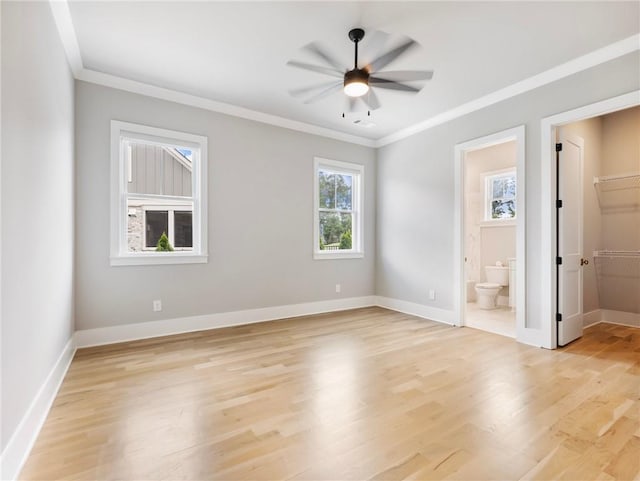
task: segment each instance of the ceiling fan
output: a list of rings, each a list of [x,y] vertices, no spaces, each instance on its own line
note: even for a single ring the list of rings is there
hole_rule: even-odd
[[[350,70],[345,68],[332,56],[314,42],[306,46],[306,50],[324,62],[327,66],[316,65],[293,60],[286,63],[290,66],[343,79],[339,81],[290,90],[290,94],[295,97],[307,97],[304,103],[312,103],[328,96],[342,89],[347,97],[349,111],[353,111],[359,98],[365,103],[369,110],[375,110],[381,106],[373,88],[379,88],[411,93],[417,93],[423,87],[405,83],[410,82],[430,80],[434,71],[405,70],[401,71],[380,71],[386,66],[419,44],[413,40],[409,39],[381,55],[363,67],[358,69],[358,44],[365,37],[365,32],[361,27],[349,30],[348,37],[354,44],[354,67]]]

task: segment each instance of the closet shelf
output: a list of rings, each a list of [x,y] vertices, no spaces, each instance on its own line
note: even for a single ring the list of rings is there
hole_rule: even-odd
[[[602,183],[603,184],[621,184],[627,183],[633,187],[640,187],[640,173],[627,173],[629,174],[614,175],[610,176],[594,177],[594,184]]]
[[[626,209],[637,210],[640,205],[640,173],[627,173],[629,174],[614,175],[610,176],[594,177],[593,182],[598,198],[599,203],[601,208],[610,209]]]
[[[593,252],[593,258],[631,258],[640,259],[640,250],[598,250]]]

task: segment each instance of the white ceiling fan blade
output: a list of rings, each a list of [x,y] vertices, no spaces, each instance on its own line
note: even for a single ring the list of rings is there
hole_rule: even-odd
[[[302,97],[306,97],[307,95],[312,93],[321,89],[326,89],[335,85],[341,82],[333,81],[328,81],[330,82],[325,82],[318,84],[298,88],[289,90],[289,94],[294,97],[298,98]]]
[[[329,65],[335,69],[339,71],[345,71],[344,66],[336,59],[325,50],[321,45],[316,42],[313,42],[302,48],[312,53],[317,57],[325,61]]]
[[[326,88],[317,94],[306,100],[304,103],[307,104],[313,103],[338,91],[343,88],[342,82],[336,82],[336,83]]]
[[[407,70],[405,71],[391,71],[375,72],[374,77],[397,82],[419,81],[424,80],[431,80],[433,76],[434,72],[430,71]]]
[[[315,65],[297,61],[292,60],[287,62],[287,65],[292,67],[324,74],[338,78],[342,78],[344,75],[344,73],[334,69]]]
[[[403,43],[372,61],[367,67],[370,72],[376,72],[383,68],[401,56],[414,47],[418,46],[417,42],[411,39],[408,39]]]

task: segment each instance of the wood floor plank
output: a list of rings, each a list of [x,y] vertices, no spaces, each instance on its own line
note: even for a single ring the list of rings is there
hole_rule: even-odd
[[[472,329],[459,329],[380,308],[367,308],[78,350],[20,478],[24,480],[72,479],[77,480],[352,480],[493,480],[623,480],[640,478],[640,330],[602,323],[586,330],[584,337],[561,350],[550,351],[517,344],[513,340]]]

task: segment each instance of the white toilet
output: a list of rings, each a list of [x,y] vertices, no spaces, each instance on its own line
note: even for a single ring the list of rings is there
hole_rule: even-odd
[[[505,266],[498,265],[494,266],[485,266],[485,270],[487,282],[476,284],[475,288],[477,295],[477,303],[479,308],[484,309],[495,309],[497,296],[501,289],[509,284],[509,268]]]

